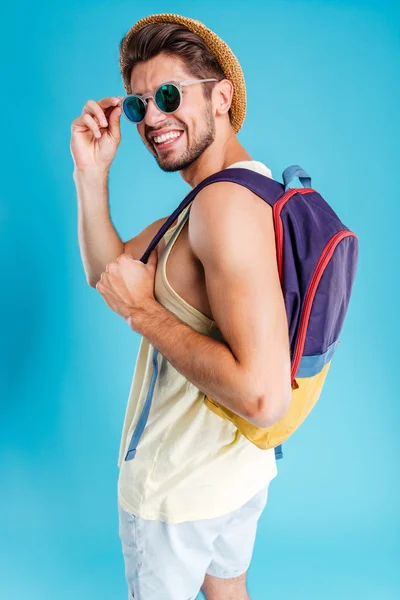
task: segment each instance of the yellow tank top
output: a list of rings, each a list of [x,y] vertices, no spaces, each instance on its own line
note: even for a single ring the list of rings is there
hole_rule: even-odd
[[[247,440],[229,420],[224,420],[207,408],[204,402],[205,395],[172,366],[160,352],[157,356],[158,376],[152,387],[152,402],[146,426],[138,444],[136,454],[132,460],[124,460],[149,390],[154,368],[152,363],[154,347],[142,336],[139,348],[124,421],[119,457],[118,503],[127,511],[142,518],[173,523],[216,517],[229,513],[245,503],[278,474],[274,449],[262,450]],[[179,215],[178,222],[165,233],[165,247],[158,261],[155,282],[155,296],[158,302],[195,330],[218,339],[223,339],[217,324],[188,303],[174,291],[166,278],[166,264],[169,254],[189,215],[191,203]],[[229,166],[251,168],[271,178],[271,171],[259,161],[242,161]]]

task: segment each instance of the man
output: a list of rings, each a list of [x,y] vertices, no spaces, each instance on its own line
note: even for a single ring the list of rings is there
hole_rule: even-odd
[[[208,600],[247,600],[246,574],[252,555],[258,519],[266,503],[269,483],[277,474],[274,449],[261,450],[241,434],[232,422],[215,414],[205,402],[208,397],[259,427],[269,427],[285,414],[291,399],[289,342],[287,320],[277,267],[271,206],[242,186],[222,181],[205,187],[182,212],[144,264],[140,259],[167,217],[159,219],[124,244],[112,226],[108,210],[107,174],[120,141],[120,110],[134,123],[143,142],[163,171],[178,171],[192,189],[212,173],[234,166],[251,168],[271,178],[269,168],[252,158],[235,137],[244,120],[246,99],[243,75],[238,60],[226,44],[200,22],[176,15],[153,15],[137,22],[120,42],[121,72],[128,96],[89,101],[72,125],[71,150],[74,160],[79,209],[79,241],[88,283],[97,289],[109,307],[123,317],[141,339],[120,446],[118,497],[121,537],[130,599],[155,600],[188,600],[196,598],[200,587]],[[140,436],[140,425],[147,416],[146,426]]]

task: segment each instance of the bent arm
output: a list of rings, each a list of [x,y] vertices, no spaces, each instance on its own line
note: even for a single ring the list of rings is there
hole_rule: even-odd
[[[108,172],[90,168],[83,171],[75,169],[73,176],[77,191],[78,209],[78,236],[81,255],[87,281],[90,286],[95,287],[108,262],[114,261],[124,250],[124,244],[118,235],[111,221],[109,210],[108,179]]]
[[[235,358],[227,344],[196,331],[154,300],[143,312],[141,316],[135,315],[135,331],[142,335],[189,381],[208,396],[254,424],[263,427],[269,426],[259,408],[262,402],[251,375]]]
[[[292,398],[291,379],[291,367],[288,322],[277,266],[276,245],[272,209],[265,201],[242,186],[229,182],[219,182],[204,188],[193,201],[189,226],[189,236],[192,249],[204,266],[207,293],[214,318],[238,363],[251,379],[261,401],[258,411],[268,423],[274,423],[282,417],[289,407]]]
[[[144,336],[193,384],[217,402],[258,426],[267,428],[281,418],[288,409],[292,396],[290,376],[290,357],[288,323],[277,268],[274,230],[270,207],[262,200],[244,188],[228,182],[222,182],[205,187],[195,198],[189,216],[189,242],[192,250],[203,265],[208,297],[213,316],[223,335],[224,343],[195,331],[155,301],[143,311],[138,331]]]
[[[146,250],[150,242],[168,217],[164,217],[153,222],[135,236],[126,242],[121,240],[112,223],[109,210],[108,172],[90,168],[82,170],[75,170],[73,175],[76,186],[78,203],[78,236],[81,256],[88,284],[95,288],[107,264],[114,261],[123,253],[130,254],[134,259],[139,260]]]

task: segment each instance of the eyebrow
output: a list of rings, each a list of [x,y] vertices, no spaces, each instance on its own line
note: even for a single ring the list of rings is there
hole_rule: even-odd
[[[167,83],[173,83],[177,84],[181,82],[179,81],[185,81],[185,79],[170,79],[158,85],[157,87],[152,90],[152,92],[156,90],[163,85],[164,85]],[[139,96],[143,95],[148,92],[141,93],[132,91],[131,94],[132,95],[139,95]]]

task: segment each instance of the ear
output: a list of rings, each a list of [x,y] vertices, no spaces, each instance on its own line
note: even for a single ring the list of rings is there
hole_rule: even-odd
[[[231,106],[233,93],[233,85],[229,79],[223,79],[215,85],[213,92],[215,93],[215,104],[216,116],[221,115],[228,113]]]

